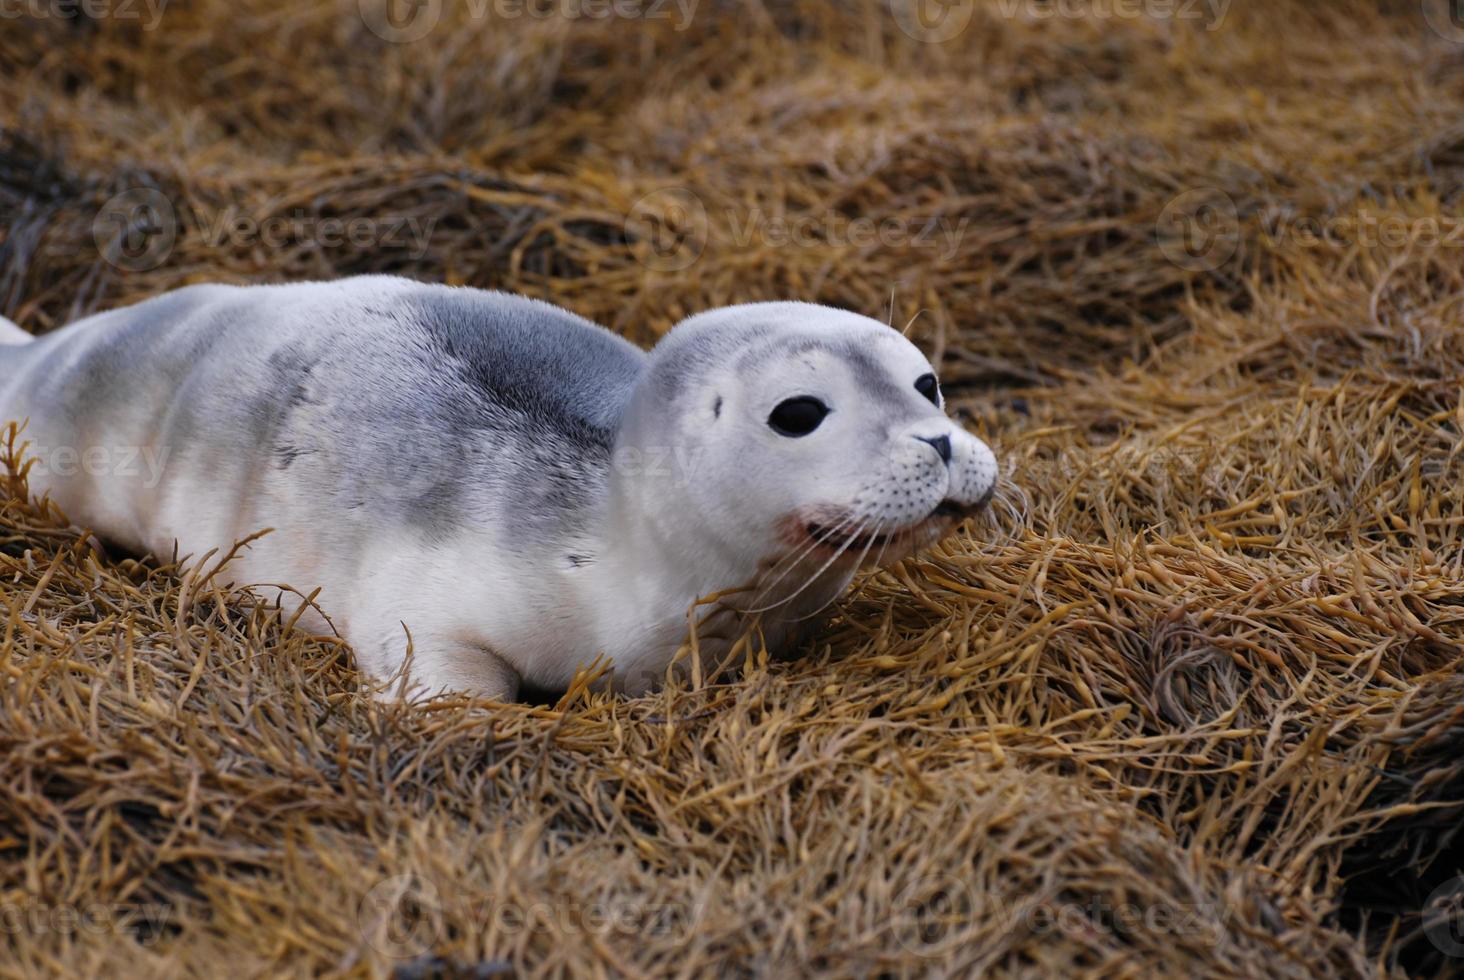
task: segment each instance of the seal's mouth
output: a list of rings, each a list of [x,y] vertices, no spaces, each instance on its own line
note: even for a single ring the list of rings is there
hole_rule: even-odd
[[[873,548],[920,537],[931,528],[946,521],[958,522],[974,514],[989,502],[991,493],[974,503],[964,503],[948,498],[936,505],[929,514],[912,524],[879,534],[844,534],[839,527],[811,522],[803,527],[810,539],[822,546],[835,550],[845,550],[856,554]]]

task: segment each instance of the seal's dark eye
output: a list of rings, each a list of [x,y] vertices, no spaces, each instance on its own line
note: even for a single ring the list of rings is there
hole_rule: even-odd
[[[927,373],[916,380],[915,385],[917,392],[939,408],[940,402],[940,393],[936,375]]]
[[[799,437],[808,435],[818,427],[829,412],[829,408],[816,398],[804,396],[787,399],[780,403],[772,412],[768,420],[770,427],[780,434],[789,437]]]

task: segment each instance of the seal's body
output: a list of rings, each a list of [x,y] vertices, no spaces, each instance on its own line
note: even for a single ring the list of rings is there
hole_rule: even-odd
[[[413,683],[512,698],[521,681],[556,689],[599,655],[611,660],[617,686],[637,693],[661,678],[687,632],[690,610],[699,596],[745,586],[700,622],[710,633],[700,652],[716,656],[752,621],[773,648],[792,642],[808,617],[840,592],[862,561],[894,559],[934,540],[989,497],[997,472],[989,449],[945,419],[926,359],[895,330],[858,315],[802,303],[755,304],[704,313],[679,325],[649,354],[565,310],[520,297],[380,276],[283,286],[197,286],[89,318],[30,343],[0,322],[0,419],[26,420],[36,466],[31,485],[100,537],[135,552],[201,557],[268,527],[226,570],[230,581],[310,590],[368,671],[385,676],[400,670],[411,642]],[[326,622],[309,609],[303,622],[324,630]]]

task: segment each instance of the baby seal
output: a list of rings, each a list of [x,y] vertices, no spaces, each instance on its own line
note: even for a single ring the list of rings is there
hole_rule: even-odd
[[[708,635],[696,650],[711,665],[754,625],[772,652],[787,650],[862,566],[891,562],[937,540],[991,498],[998,470],[989,447],[947,419],[931,364],[898,330],[855,313],[791,301],[740,305],[694,315],[675,327],[649,353],[564,309],[513,295],[376,276],[280,286],[194,286],[88,318],[36,340],[0,323],[0,419],[28,420],[35,488],[102,539],[134,552],[201,557],[269,527],[226,568],[232,582],[321,590],[300,621],[317,630],[337,629],[369,673],[389,678],[408,662],[412,684],[511,700],[523,684],[562,690],[581,666],[604,657],[615,688],[640,694],[663,677],[695,620]],[[699,598],[730,590],[721,601],[695,606]]]

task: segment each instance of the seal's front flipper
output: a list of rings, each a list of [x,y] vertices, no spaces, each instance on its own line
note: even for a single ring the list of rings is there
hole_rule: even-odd
[[[452,651],[445,662],[450,668],[450,677],[442,686],[462,690],[476,697],[507,703],[514,703],[518,698],[522,682],[519,672],[498,655],[484,646],[469,645],[460,650]]]
[[[493,651],[482,645],[474,644],[424,647],[418,644],[419,652],[409,658],[404,669],[374,691],[376,698],[384,701],[409,700],[455,691],[479,698],[507,703],[516,702],[523,682],[519,672]]]

